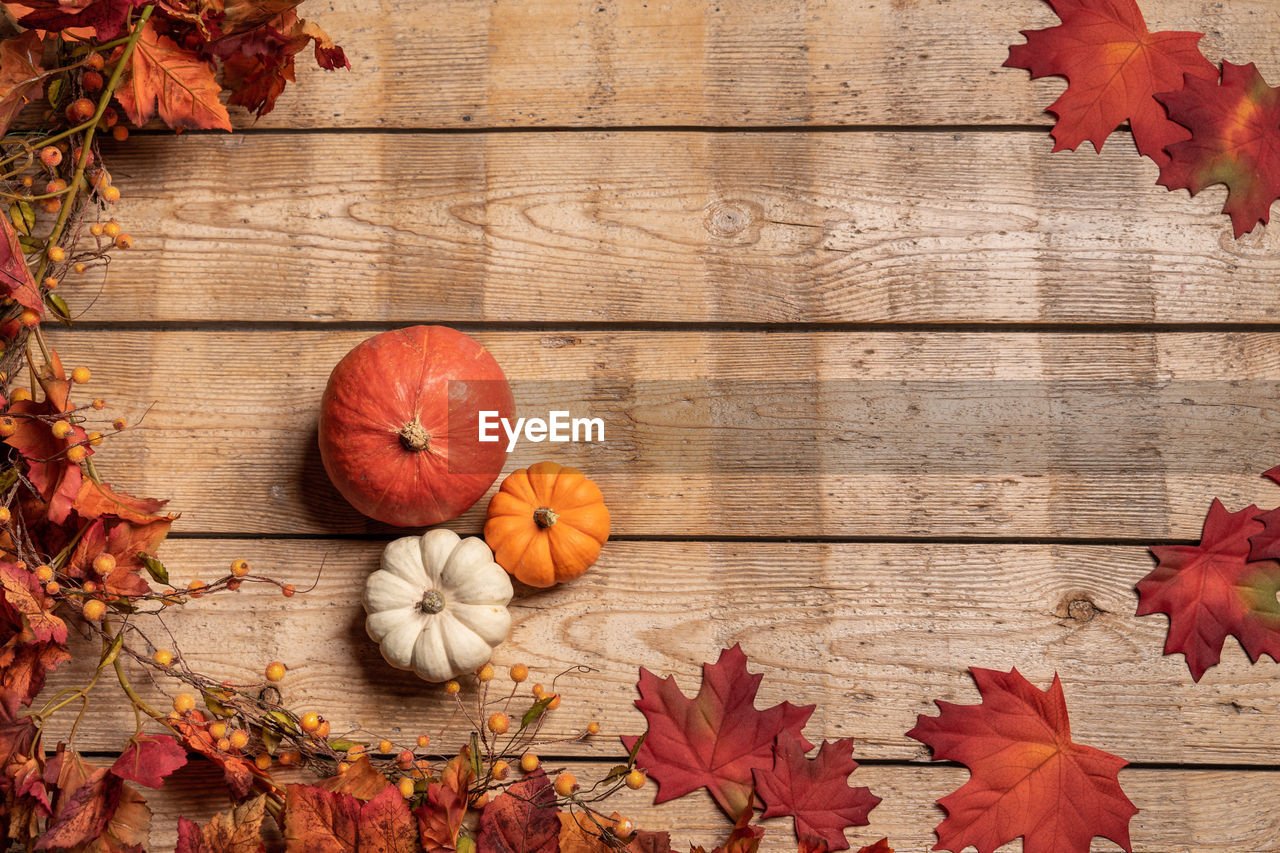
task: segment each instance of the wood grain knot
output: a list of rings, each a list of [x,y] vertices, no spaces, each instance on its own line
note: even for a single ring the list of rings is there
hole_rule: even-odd
[[[1084,597],[1076,597],[1067,601],[1065,609],[1068,618],[1081,623],[1090,622],[1101,611],[1092,601]]]
[[[759,240],[761,223],[763,219],[763,208],[755,202],[738,199],[728,199],[714,202],[707,206],[704,226],[708,233],[717,238],[731,240],[736,244],[749,245]]]

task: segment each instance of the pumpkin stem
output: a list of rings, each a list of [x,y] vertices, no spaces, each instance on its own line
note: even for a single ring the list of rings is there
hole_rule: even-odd
[[[550,508],[545,506],[536,509],[533,515],[534,520],[538,527],[544,529],[549,528],[557,522],[558,518],[558,514]]]
[[[423,613],[430,614],[437,614],[443,611],[445,604],[443,596],[437,591],[433,589],[425,592],[421,601],[418,606]]]
[[[401,428],[398,432],[401,445],[407,450],[420,453],[428,448],[431,436],[416,419]]]

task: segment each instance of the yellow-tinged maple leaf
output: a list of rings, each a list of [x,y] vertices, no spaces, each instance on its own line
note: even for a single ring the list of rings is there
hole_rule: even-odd
[[[116,95],[130,120],[140,127],[157,114],[168,126],[176,130],[191,129],[215,129],[232,130],[228,112],[219,98],[221,88],[215,78],[213,68],[193,52],[180,47],[171,39],[158,33],[153,22],[148,21],[131,57],[126,76]]]
[[[12,121],[25,105],[42,94],[44,72],[40,62],[44,47],[39,34],[31,30],[15,38],[10,38],[0,41],[0,134],[6,132]]]

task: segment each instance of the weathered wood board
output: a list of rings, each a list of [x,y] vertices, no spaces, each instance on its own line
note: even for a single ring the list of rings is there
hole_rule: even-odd
[[[693,333],[505,331],[478,333],[513,379],[521,413],[544,416],[553,408],[601,415],[619,431],[611,444],[517,445],[507,470],[549,457],[592,470],[610,497],[616,535],[676,537],[1017,537],[1144,541],[1195,538],[1214,494],[1233,506],[1276,501],[1275,486],[1257,476],[1273,461],[1280,338],[1272,334]],[[103,421],[123,413],[135,427],[111,439],[103,475],[143,494],[172,497],[183,533],[256,534],[391,533],[352,510],[326,480],[315,443],[316,412],[331,365],[370,332],[98,331],[55,336],[69,363],[110,351],[88,393],[111,401]],[[462,530],[479,531],[486,500],[452,524]]]
[[[605,735],[556,749],[567,754],[608,757],[618,752],[617,734],[643,732],[645,719],[633,708],[639,667],[674,676],[690,696],[698,689],[701,661],[714,661],[721,649],[741,642],[754,670],[764,672],[761,705],[787,701],[818,706],[808,728],[809,739],[853,737],[859,759],[906,760],[928,756],[924,746],[904,736],[920,714],[937,714],[933,701],[979,702],[968,668],[1017,669],[1043,689],[1057,672],[1064,683],[1075,737],[1139,763],[1273,764],[1280,755],[1280,687],[1274,662],[1251,665],[1232,640],[1221,664],[1193,685],[1181,656],[1161,657],[1166,618],[1135,618],[1135,584],[1154,564],[1143,548],[1101,547],[763,543],[610,543],[599,564],[578,582],[547,591],[521,589],[514,604],[515,629],[495,657],[504,696],[506,667],[523,661],[534,670],[530,685],[582,664],[596,671],[565,674],[557,684],[566,699],[544,729],[550,737],[578,735],[592,718],[606,727]],[[312,540],[178,540],[164,546],[175,584],[224,577],[232,558],[250,558],[256,571],[312,591],[287,600],[266,584],[205,598],[163,616],[163,629],[143,619],[135,623],[154,646],[178,647],[192,668],[242,685],[261,684],[264,664],[278,658],[291,668],[281,688],[289,707],[323,713],[337,731],[410,742],[422,731],[439,743],[456,741],[462,720],[444,691],[387,666],[365,633],[360,594],[365,576],[376,567],[384,543]],[[99,687],[94,727],[79,734],[81,748],[112,749],[133,719],[127,707],[109,711],[114,682]],[[136,668],[138,687],[155,706],[167,708],[177,682]],[[85,682],[97,658],[87,640],[78,659],[53,678],[56,687]]]
[[[487,323],[1017,323],[1140,324],[1275,323],[1280,317],[1280,243],[1273,231],[1233,240],[1220,186],[1194,199],[1156,186],[1157,170],[1122,137],[1103,151],[1051,154],[1052,139],[1041,133],[537,133],[442,135],[331,134],[136,138],[107,152],[127,196],[121,215],[138,248],[117,256],[106,279],[97,271],[65,282],[66,297],[92,322],[397,323],[420,321]]]

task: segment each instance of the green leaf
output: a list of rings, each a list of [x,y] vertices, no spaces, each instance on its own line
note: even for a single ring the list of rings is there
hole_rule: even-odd
[[[68,326],[72,325],[69,306],[61,296],[52,292],[48,292],[45,296],[45,302],[53,311],[56,317],[63,323]]]
[[[267,713],[266,717],[273,728],[282,733],[290,734],[301,737],[302,731],[290,716],[282,711],[274,710]]]
[[[18,470],[15,468],[9,468],[0,474],[0,492],[6,491],[16,483],[18,479]],[[55,566],[55,568],[60,568],[60,566]]]
[[[237,712],[234,708],[224,704],[216,695],[209,691],[202,691],[202,695],[204,699],[206,706],[211,712],[220,717],[231,717],[235,716]]]
[[[260,735],[268,754],[274,756],[283,739],[282,734],[271,726],[263,726],[260,731]]]
[[[647,736],[647,731],[637,738],[630,751],[628,757],[628,766],[634,766],[639,751]]]
[[[28,252],[44,252],[44,242],[33,237],[25,236],[19,236],[19,242],[23,249]]]
[[[542,717],[550,703],[555,699],[555,694],[545,696],[536,702],[526,711],[521,720],[521,730],[526,728],[541,717]]]
[[[51,106],[56,108],[61,94],[64,83],[64,78],[57,78],[48,86],[47,93],[48,101]]]
[[[15,228],[22,235],[30,236],[35,224],[35,213],[29,202],[22,200],[18,200],[9,206],[9,217]]]
[[[359,745],[366,746],[368,744],[362,744],[351,740],[343,739],[329,740],[329,744],[331,748],[338,752],[347,752],[351,747]]]
[[[152,578],[158,583],[169,584],[170,581],[167,569],[159,560],[149,554],[141,553],[140,557],[143,564]]]
[[[470,736],[470,743],[469,756],[473,778],[481,778],[483,774],[481,759],[480,739],[478,733],[473,731]]]
[[[611,769],[602,781],[607,782],[614,780],[629,773],[631,769],[630,765],[616,765]]]

